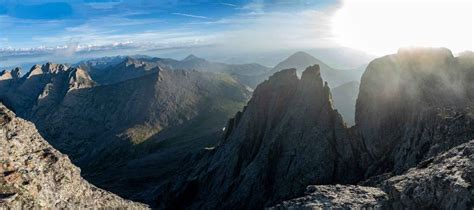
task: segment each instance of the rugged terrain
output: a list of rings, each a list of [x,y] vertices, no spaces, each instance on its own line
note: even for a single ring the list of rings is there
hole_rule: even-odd
[[[241,79],[230,73],[229,69],[193,56],[180,61],[152,58],[124,58],[125,63],[114,59],[104,63],[97,61],[84,69],[51,64],[34,67],[26,76],[20,77],[17,69],[0,73],[0,99],[20,115],[34,122],[43,136],[57,148],[66,153],[83,169],[85,177],[97,184],[127,197],[150,203],[159,209],[207,209],[316,208],[320,207],[409,209],[422,208],[468,209],[473,207],[472,185],[474,124],[473,103],[474,64],[471,53],[464,53],[456,58],[448,49],[402,49],[397,53],[376,59],[369,64],[361,79],[359,91],[356,83],[346,83],[327,74],[333,70],[322,64],[313,66],[314,59],[303,53],[297,53],[273,69],[270,78],[261,76],[271,73],[265,72],[255,79],[269,78],[257,86],[245,107],[249,94]],[[87,74],[92,66],[98,66],[105,79],[98,84]],[[175,70],[190,67],[198,69],[205,68],[225,69],[226,73],[206,73],[190,70]],[[355,116],[355,125],[349,128],[340,113],[350,115],[350,108]],[[112,70],[107,73],[108,62],[122,74],[115,76]],[[330,90],[333,80],[344,85]],[[341,106],[341,100],[356,106]],[[300,77],[298,68],[305,68]],[[294,67],[280,71],[276,69]]]
[[[148,208],[144,205],[125,200],[109,192],[100,189],[90,184],[80,176],[80,169],[73,165],[67,156],[62,154],[56,150],[44,140],[38,132],[33,124],[17,117],[9,110],[0,103],[0,208],[10,208],[14,209],[31,208],[117,208],[144,209]]]
[[[208,149],[188,160],[189,165],[181,173],[179,178],[157,189],[157,202],[160,207],[166,209],[180,208],[184,209],[219,208],[261,208],[275,205],[280,201],[302,196],[308,185],[318,185],[306,197],[288,202],[300,204],[303,199],[309,202],[301,206],[335,206],[346,207],[367,206],[400,209],[422,207],[428,208],[439,207],[459,209],[472,206],[472,194],[469,190],[472,185],[472,166],[471,143],[464,144],[474,138],[474,129],[471,98],[474,66],[462,56],[454,57],[448,49],[410,49],[400,51],[396,54],[377,59],[370,63],[362,78],[356,109],[356,125],[350,128],[346,127],[337,111],[333,109],[329,86],[323,83],[318,66],[308,67],[299,80],[294,69],[280,71],[258,86],[246,108],[229,121],[225,135],[217,147]],[[360,196],[369,188],[354,186],[340,186],[336,184],[359,184],[380,189],[373,189],[374,196],[359,204],[354,201],[324,200],[332,195],[336,197],[338,189]],[[387,197],[387,202],[380,200],[374,198]],[[453,193],[453,200],[446,196]],[[339,202],[348,202],[345,206]]]
[[[301,79],[297,78],[296,69],[290,69],[278,72],[257,87],[249,103],[243,112],[239,112],[228,124],[224,138],[217,147],[203,154],[204,158],[198,163],[190,163],[198,166],[197,170],[186,173],[183,183],[175,181],[169,186],[173,191],[169,195],[177,198],[168,198],[165,194],[161,201],[166,205],[176,205],[180,208],[249,208],[256,209],[273,204],[283,199],[295,196],[302,193],[307,185],[314,184],[348,183],[357,181],[358,175],[362,173],[357,166],[356,160],[352,158],[352,144],[348,130],[342,120],[341,116],[333,109],[329,87],[321,78],[319,66],[315,65],[306,69],[303,73]]]
[[[152,187],[155,182],[160,182],[180,166],[173,163],[182,159],[190,152],[215,144],[228,118],[244,106],[249,96],[249,92],[231,77],[225,74],[204,73],[195,71],[173,70],[159,70],[144,76],[108,85],[98,85],[82,70],[54,64],[47,64],[42,66],[36,66],[24,76],[16,80],[6,79],[1,82],[15,84],[0,92],[5,93],[0,99],[21,116],[34,122],[43,136],[56,148],[69,155],[74,163],[83,169],[83,175],[94,184],[128,197],[143,200],[151,197],[140,193],[146,188]],[[76,80],[79,71],[86,79]],[[25,87],[35,86],[34,92]]]

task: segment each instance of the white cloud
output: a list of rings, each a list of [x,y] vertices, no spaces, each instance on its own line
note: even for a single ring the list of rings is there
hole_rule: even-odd
[[[173,13],[171,14],[181,16],[188,17],[202,19],[209,19],[209,17],[196,15],[181,13]]]

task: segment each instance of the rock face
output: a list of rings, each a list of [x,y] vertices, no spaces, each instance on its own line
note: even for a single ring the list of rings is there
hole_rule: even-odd
[[[474,177],[474,139],[468,142],[453,148],[448,151],[419,164],[416,168],[412,168],[402,175],[392,177],[382,183],[380,187],[390,195],[390,203],[387,207],[395,209],[472,209],[474,201],[474,191],[472,190]]]
[[[0,103],[0,208],[11,208],[15,209],[26,208],[122,208],[144,209],[148,207],[144,205],[125,200],[109,192],[100,189],[90,184],[80,177],[80,169],[74,166],[66,156],[60,153],[49,145],[39,134],[33,124],[17,117]]]
[[[459,58],[455,58],[448,49],[411,49],[409,50],[400,50],[398,54],[386,56],[375,60],[370,63],[362,78],[356,109],[356,125],[368,153],[367,162],[375,162],[369,169],[367,175],[375,174],[385,171],[395,170],[396,173],[400,173],[425,159],[432,157],[441,152],[474,138],[474,124],[472,112],[472,102],[474,91],[472,84],[474,77],[473,67],[462,63]]]
[[[297,210],[320,209],[381,209],[388,202],[388,197],[386,193],[377,188],[352,185],[316,185],[312,186],[308,186],[305,192],[305,196],[287,201],[285,201],[273,207],[269,208],[270,210],[289,209]]]
[[[284,70],[275,74],[268,80],[258,86],[246,108],[229,121],[223,141],[199,162],[191,165],[198,165],[198,169],[186,175],[189,179],[183,183],[179,183],[171,187],[178,191],[169,202],[166,197],[160,201],[173,205],[168,208],[228,208],[237,209],[241,208],[258,209],[276,202],[302,193],[308,184],[329,184],[337,182],[341,183],[354,181],[358,172],[357,166],[352,158],[352,145],[341,117],[337,112],[333,110],[329,88],[321,79],[318,65],[307,68],[303,73],[302,78],[298,79],[295,69]]]

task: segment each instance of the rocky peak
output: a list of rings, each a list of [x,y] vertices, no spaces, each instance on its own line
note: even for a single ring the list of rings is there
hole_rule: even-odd
[[[47,74],[58,74],[66,71],[70,68],[69,67],[63,64],[56,64],[48,62],[48,63],[41,65],[37,64],[33,66],[30,70],[25,76],[28,79],[37,76]]]
[[[192,54],[188,55],[185,59],[184,57],[183,61],[200,60],[202,59]]]
[[[69,90],[75,89],[86,88],[92,87],[95,86],[95,83],[90,76],[87,71],[84,70],[79,68],[73,68],[69,76]]]
[[[80,176],[80,169],[74,166],[70,161],[67,156],[62,154],[50,146],[40,135],[33,124],[17,117],[9,110],[0,103],[0,208],[14,209],[21,208],[123,208],[144,209],[148,207],[140,204],[125,200],[109,192],[100,189],[90,184]]]
[[[12,69],[11,71],[5,70],[0,72],[0,81],[5,80],[16,80],[20,78],[21,70],[21,68],[17,68],[19,67]]]
[[[225,139],[200,162],[191,164],[202,166],[190,177],[197,177],[192,182],[186,181],[177,184],[178,193],[175,199],[191,201],[190,203],[182,202],[180,207],[221,208],[260,208],[285,198],[289,198],[303,192],[308,184],[328,184],[336,181],[345,182],[353,181],[354,176],[341,176],[352,171],[357,174],[357,168],[350,158],[352,151],[351,143],[347,137],[347,131],[341,117],[331,106],[329,89],[325,87],[320,76],[319,67],[317,65],[306,68],[302,78],[298,79],[295,69],[284,70],[276,73],[256,88],[252,98],[244,110],[236,115],[229,123]]]
[[[443,49],[421,48],[423,49],[402,49],[396,54],[376,59],[370,63],[361,80],[360,91],[356,107],[356,125],[361,135],[369,153],[375,162],[380,161],[379,165],[378,170],[390,170],[391,165],[400,173],[420,161],[474,137],[471,131],[473,125],[471,112],[474,89],[471,84],[474,77],[474,66],[461,65],[448,49]],[[445,129],[434,129],[443,127]]]

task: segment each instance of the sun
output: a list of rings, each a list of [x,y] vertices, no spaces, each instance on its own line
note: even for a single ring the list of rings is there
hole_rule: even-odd
[[[332,19],[332,31],[334,36],[335,42],[341,45],[365,51],[375,55],[382,55],[396,52],[400,47],[446,47],[450,49],[454,52],[460,52],[468,50],[474,50],[474,3],[470,0],[344,0],[342,6],[335,14]]]

